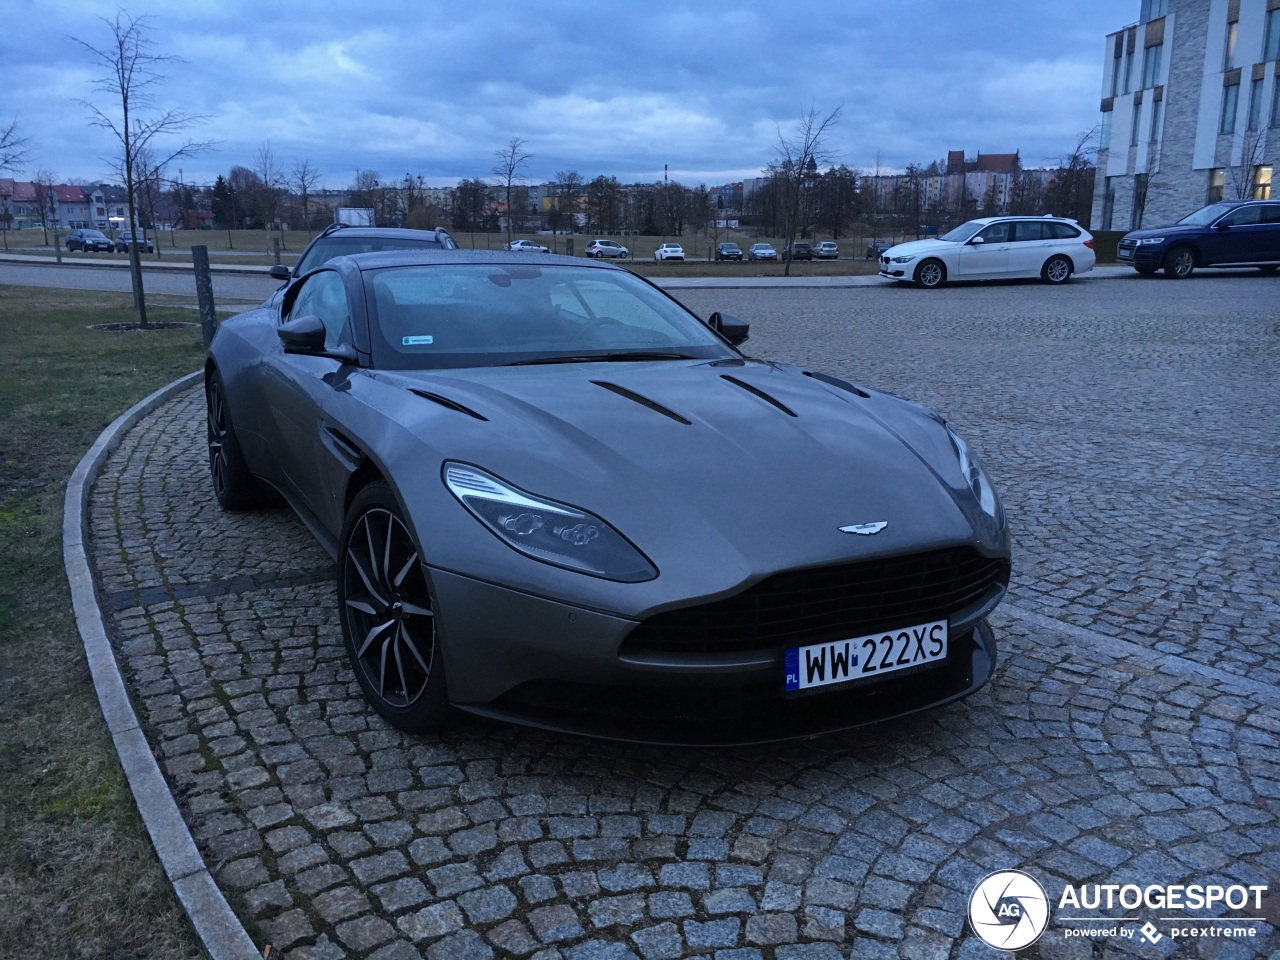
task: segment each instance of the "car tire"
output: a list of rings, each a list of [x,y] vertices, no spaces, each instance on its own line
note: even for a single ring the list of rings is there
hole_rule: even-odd
[[[220,506],[226,511],[241,511],[260,505],[266,498],[262,487],[249,470],[232,423],[224,383],[215,369],[206,380],[207,443],[209,458],[210,476],[216,498]]]
[[[1195,256],[1193,250],[1186,246],[1179,246],[1168,252],[1163,262],[1163,269],[1166,277],[1174,279],[1185,279],[1191,276],[1195,267]]]
[[[914,277],[915,285],[922,288],[930,289],[938,287],[944,284],[946,280],[946,269],[944,264],[939,260],[931,258],[922,262],[916,270]]]
[[[340,617],[349,663],[369,704],[392,726],[411,733],[436,732],[446,725],[450,711],[441,650],[437,639],[432,593],[419,550],[388,485],[381,479],[363,488],[353,499],[339,539],[337,585]]]
[[[1068,281],[1072,274],[1072,263],[1066,256],[1056,255],[1048,259],[1042,268],[1041,277],[1044,282],[1053,285],[1059,285]]]

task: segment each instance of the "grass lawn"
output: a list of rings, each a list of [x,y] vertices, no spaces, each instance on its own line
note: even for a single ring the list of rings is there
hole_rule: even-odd
[[[158,387],[199,367],[203,352],[198,324],[166,331],[108,333],[87,329],[91,324],[133,321],[129,295],[0,286],[0,955],[6,958],[87,957],[194,957],[203,956],[164,877],[138,815],[103,722],[72,613],[62,561],[61,525],[64,488],[73,468],[104,428],[120,413]],[[151,322],[198,320],[196,313],[149,297]]]
[[[143,263],[160,262],[191,263],[191,245],[205,244],[213,264],[253,264],[266,267],[274,263],[273,239],[281,240],[281,263],[292,266],[312,238],[304,231],[274,232],[258,231],[177,231],[156,233],[157,251],[142,254]],[[715,246],[715,240],[702,234],[696,238],[683,237],[633,236],[615,238],[629,249],[631,256],[625,264],[649,276],[783,276],[784,263],[707,261]],[[801,261],[792,265],[791,275],[854,275],[875,273],[874,261],[866,261],[863,255],[869,238],[856,237],[839,240],[840,259],[835,261]],[[39,229],[7,233],[8,252],[54,258],[55,252]],[[567,239],[573,240],[575,254],[580,255],[593,236],[581,234],[572,237],[516,234],[513,239],[533,239],[557,253],[565,253]],[[453,233],[460,247],[468,249],[501,249],[506,241],[506,233]],[[683,245],[690,262],[653,262],[652,253],[660,243],[674,239]],[[69,252],[63,246],[63,262],[127,262],[126,253]],[[734,240],[745,250],[757,239],[721,233],[721,240]],[[781,250],[784,242],[778,238],[759,238]]]

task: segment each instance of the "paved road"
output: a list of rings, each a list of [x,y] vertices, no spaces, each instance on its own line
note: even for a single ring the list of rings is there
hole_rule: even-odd
[[[0,262],[0,284],[125,292],[132,291],[129,274],[125,264],[113,267],[93,267],[74,264],[58,265],[12,262]],[[279,287],[279,283],[266,276],[214,270],[213,277],[215,301],[261,302]],[[144,289],[150,293],[196,297],[194,275],[189,266],[185,269],[174,267],[146,269],[144,276]]]
[[[91,497],[94,555],[120,656],[151,739],[213,873],[256,940],[286,957],[447,958],[519,957],[756,960],[996,957],[966,927],[967,899],[985,873],[1017,866],[1042,882],[1053,905],[1049,931],[1025,956],[1054,960],[1136,956],[1238,960],[1275,955],[1280,914],[1280,528],[1278,280],[1244,274],[1156,280],[970,286],[930,292],[897,286],[851,290],[686,290],[681,297],[703,313],[722,308],[752,321],[751,351],[832,372],[933,405],[973,442],[1002,488],[1015,533],[1015,579],[995,622],[1003,657],[994,682],[962,704],[889,726],[796,744],[724,751],[621,747],[467,720],[442,738],[404,737],[367,710],[344,662],[327,557],[286,510],[228,516],[215,507],[204,472],[202,399],[193,392],[144,419],[108,463]],[[1086,884],[1268,885],[1263,902],[1238,910],[1207,910],[1058,907],[1063,890]],[[1138,928],[1149,920],[1160,940],[1148,943]]]

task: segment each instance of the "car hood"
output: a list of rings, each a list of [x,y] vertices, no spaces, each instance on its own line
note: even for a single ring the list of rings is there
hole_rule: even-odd
[[[912,403],[815,379],[796,369],[757,361],[663,361],[545,365],[374,375],[384,386],[398,388],[394,420],[431,452],[425,460],[400,464],[390,475],[428,477],[437,504],[423,507],[440,516],[440,462],[451,459],[475,464],[529,493],[586,509],[610,523],[652,560],[665,580],[677,579],[693,594],[724,592],[772,571],[980,540],[954,456],[935,452],[949,446],[943,425]],[[520,584],[520,571],[503,572],[499,580],[548,593],[533,568],[552,569],[520,557],[519,568],[534,579]],[[882,521],[889,526],[876,536],[850,535],[839,527]],[[442,566],[457,568],[447,547],[437,556]],[[408,443],[389,456],[416,459]],[[576,597],[586,577],[571,575]],[[991,538],[990,549],[1000,551],[1001,534]],[[467,516],[465,530],[479,533]],[[928,435],[925,445],[907,440]]]
[[[962,245],[934,238],[918,240],[905,242],[891,247],[882,254],[892,257],[897,256],[921,256],[933,253],[957,250]]]
[[[1172,235],[1177,236],[1198,234],[1207,231],[1208,227],[1201,225],[1197,226],[1189,225],[1169,225],[1164,227],[1146,228],[1130,231],[1125,234],[1123,239],[1135,239],[1160,238]]]

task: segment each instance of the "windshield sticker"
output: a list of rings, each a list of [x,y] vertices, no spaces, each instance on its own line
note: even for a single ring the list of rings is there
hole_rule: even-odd
[[[402,338],[402,346],[428,345],[433,344],[433,336],[427,335],[423,336],[406,336]]]

